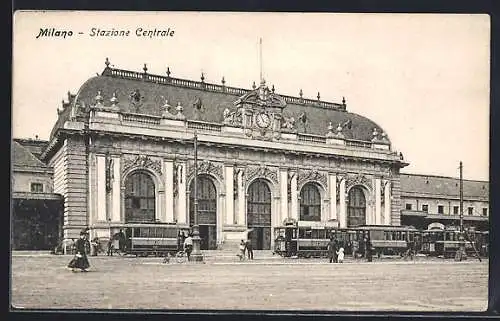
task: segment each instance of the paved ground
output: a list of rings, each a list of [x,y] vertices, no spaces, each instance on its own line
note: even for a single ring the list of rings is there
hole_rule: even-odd
[[[480,263],[471,259],[465,262],[419,260],[415,261],[390,260],[370,263],[362,262],[347,262],[343,264],[329,264],[320,259],[302,260],[273,259],[239,263],[234,260],[207,260],[207,264],[162,264],[161,259],[153,258],[115,257],[90,257],[91,271],[87,273],[73,273],[65,268],[71,256],[22,256],[14,255],[12,259],[11,301],[14,307],[24,308],[145,309],[232,309],[366,311],[483,311],[487,309],[488,262]]]

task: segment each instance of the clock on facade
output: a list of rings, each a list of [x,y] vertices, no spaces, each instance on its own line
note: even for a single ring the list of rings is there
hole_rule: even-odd
[[[265,128],[269,127],[271,121],[269,115],[265,113],[259,113],[256,117],[256,122],[257,126],[261,128]]]

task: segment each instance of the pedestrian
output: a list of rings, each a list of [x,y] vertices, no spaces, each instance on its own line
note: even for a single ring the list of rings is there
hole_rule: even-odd
[[[372,245],[369,236],[367,236],[364,241],[365,245],[365,256],[368,262],[372,262]]]
[[[247,239],[246,243],[245,244],[245,248],[247,252],[248,258],[249,260],[253,260],[253,248],[252,243],[250,239]]]
[[[184,250],[187,256],[189,262],[190,259],[190,257],[193,247],[193,242],[191,234],[189,234],[187,238],[184,241]]]
[[[91,246],[91,256],[98,256],[99,246],[99,241],[98,237],[94,237],[96,238],[92,239]]]
[[[184,241],[184,233],[180,230],[178,231],[177,242],[177,251],[181,251],[183,247]]]
[[[113,243],[113,238],[111,238],[108,240],[107,247],[107,256],[113,256],[113,252],[114,248]]]
[[[357,241],[356,239],[352,241],[352,254],[354,259],[358,258],[357,257],[357,256],[359,249],[359,244],[358,239]]]
[[[344,248],[341,246],[337,252],[336,251],[337,255],[337,262],[339,263],[343,263],[344,259]]]
[[[76,269],[80,269],[83,272],[88,272],[87,270],[90,266],[87,256],[86,245],[88,242],[88,234],[85,230],[80,233],[80,238],[75,242],[76,253],[73,259],[69,262],[68,267],[72,269],[73,272],[76,272]]]
[[[246,242],[243,240],[241,240],[239,246],[239,250],[237,256],[239,257],[240,261],[244,259],[245,257],[246,246]]]
[[[333,237],[332,237],[329,242],[327,246],[328,257],[329,259],[329,263],[335,263],[336,261],[335,255],[337,250],[335,241]]]

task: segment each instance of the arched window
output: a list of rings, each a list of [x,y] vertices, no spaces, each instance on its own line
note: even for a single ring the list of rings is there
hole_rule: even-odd
[[[366,202],[364,194],[361,188],[357,186],[351,188],[348,195],[348,206],[347,227],[354,227],[366,224]]]
[[[321,197],[317,186],[313,183],[306,183],[302,188],[300,194],[300,220],[305,221],[321,221]]]
[[[198,216],[197,220],[199,227],[200,239],[200,248],[203,250],[214,250],[217,246],[217,232],[216,228],[217,218],[217,195],[215,185],[210,177],[203,175],[199,175],[197,178],[197,189],[198,211]],[[190,185],[189,203],[190,211],[189,220],[192,227],[194,223],[194,178]]]
[[[125,220],[127,223],[136,222],[155,222],[155,187],[152,179],[148,173],[138,171],[131,174],[127,177],[125,184]]]
[[[247,212],[247,226],[252,230],[248,235],[249,240],[251,240],[254,250],[269,250],[271,247],[271,215],[272,201],[270,188],[266,182],[261,179],[257,179],[248,187]]]
[[[271,226],[271,192],[267,184],[262,180],[258,179],[251,184],[248,191],[247,216],[248,216],[247,221],[249,227],[262,226]]]
[[[198,217],[198,224],[207,225],[216,225],[216,207],[217,203],[216,190],[214,185],[211,179],[205,176],[201,175],[197,177]],[[189,197],[190,195],[190,224],[193,225],[194,223],[194,180],[192,180],[191,185],[190,192]]]

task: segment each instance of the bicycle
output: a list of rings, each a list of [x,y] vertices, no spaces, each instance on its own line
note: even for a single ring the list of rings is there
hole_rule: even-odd
[[[185,263],[187,259],[187,253],[183,250],[179,250],[181,251],[176,252],[174,256],[169,253],[168,252],[163,261],[164,265],[166,263],[170,263],[170,259],[173,258],[175,258],[176,262],[179,263]]]

